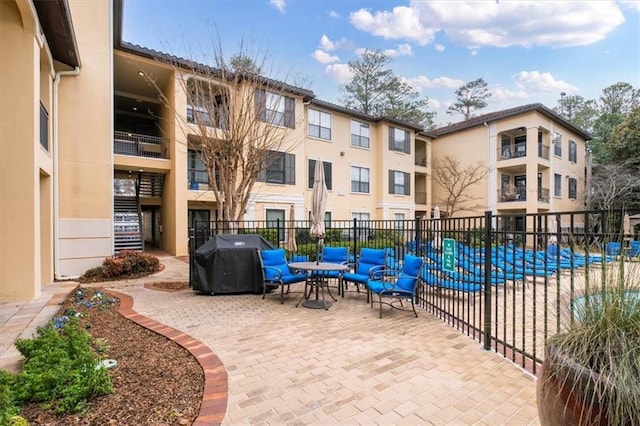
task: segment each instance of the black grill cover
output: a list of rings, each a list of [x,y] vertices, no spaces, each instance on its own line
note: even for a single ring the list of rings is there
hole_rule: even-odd
[[[252,293],[262,293],[263,279],[258,251],[262,249],[275,249],[274,245],[258,235],[215,235],[195,251],[195,258],[191,284],[194,291],[213,294]]]

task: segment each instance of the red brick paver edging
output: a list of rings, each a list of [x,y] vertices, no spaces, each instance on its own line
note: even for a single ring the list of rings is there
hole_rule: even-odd
[[[133,297],[113,290],[106,290],[107,292],[120,300],[119,313],[125,317],[148,329],[166,337],[189,351],[200,364],[204,373],[204,383],[203,398],[199,414],[193,424],[194,426],[217,425],[221,424],[226,413],[228,397],[227,372],[221,360],[204,344],[187,334],[142,315],[133,310]]]

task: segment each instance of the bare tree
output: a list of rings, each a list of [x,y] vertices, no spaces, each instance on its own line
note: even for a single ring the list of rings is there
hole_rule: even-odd
[[[638,204],[637,200],[640,193],[639,167],[631,162],[625,162],[623,163],[617,163],[605,164],[594,166],[593,175],[589,184],[585,198],[588,208],[608,211],[617,209],[628,208],[637,208]]]
[[[489,168],[481,161],[462,167],[459,161],[453,156],[448,155],[441,158],[432,160],[432,180],[444,190],[445,195],[436,201],[443,205],[447,216],[453,216],[456,212],[474,210],[481,207],[478,203],[472,204],[483,197],[476,196],[472,187],[483,180],[489,174]]]
[[[242,219],[253,194],[254,185],[274,162],[284,161],[286,152],[291,151],[296,144],[291,137],[293,130],[302,123],[302,117],[295,118],[295,98],[311,92],[288,85],[281,80],[266,77],[264,71],[264,61],[258,61],[242,52],[231,57],[231,61],[225,61],[220,46],[215,51],[215,67],[173,57],[169,61],[176,75],[176,90],[183,90],[187,99],[187,111],[177,111],[173,95],[163,93],[159,86],[155,84],[152,76],[147,77],[159,92],[161,101],[172,113],[171,119],[175,118],[186,138],[188,148],[196,151],[208,174],[209,189],[215,196],[218,220],[229,221],[232,225]]]

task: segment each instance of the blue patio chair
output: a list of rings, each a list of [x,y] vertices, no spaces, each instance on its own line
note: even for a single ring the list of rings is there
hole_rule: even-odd
[[[423,258],[409,254],[405,254],[402,269],[398,271],[383,266],[375,267],[370,270],[370,278],[367,282],[367,287],[371,294],[371,306],[373,306],[373,294],[378,295],[380,310],[379,318],[382,318],[382,308],[383,304],[399,310],[410,311],[404,308],[402,299],[411,299],[411,309],[416,317],[418,316],[415,307],[415,302],[416,290],[418,286],[420,273],[423,265]],[[383,298],[397,299],[389,302],[383,302]]]
[[[628,256],[629,258],[633,258],[640,257],[640,241],[633,240],[629,242],[629,249]]]
[[[306,272],[292,272],[287,264],[286,253],[284,249],[274,249],[272,250],[260,250],[259,252],[264,279],[263,280],[263,293],[262,297],[264,300],[268,286],[273,286],[280,287],[280,297],[281,305],[284,301],[284,287],[287,286],[287,293],[290,293],[290,284],[305,282],[307,278]]]
[[[347,247],[332,247],[324,246],[321,255],[322,262],[338,264],[349,264],[349,251]],[[343,273],[342,271],[324,271],[322,272],[317,272],[318,278],[325,279],[333,279],[338,281],[338,294],[340,294],[341,290],[340,280]]]
[[[619,242],[610,242],[605,245],[605,251],[608,256],[619,256],[621,253],[621,243]]]
[[[356,263],[351,265],[353,269],[353,272],[349,271],[344,273],[339,283],[343,298],[345,293],[346,287],[349,282],[355,284],[358,294],[360,291],[360,284],[366,289],[366,285],[369,278],[369,272],[372,267],[385,267],[387,250],[383,249],[362,248]],[[369,292],[367,288],[367,304],[369,301]]]

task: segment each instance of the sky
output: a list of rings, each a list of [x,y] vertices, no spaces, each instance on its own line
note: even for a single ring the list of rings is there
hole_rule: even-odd
[[[268,76],[312,90],[318,99],[341,104],[342,86],[350,77],[348,62],[358,57],[364,49],[380,49],[392,57],[390,68],[429,101],[430,110],[437,113],[436,123],[440,125],[463,120],[461,114],[447,114],[447,109],[455,100],[455,90],[467,82],[483,78],[492,94],[483,113],[531,103],[542,103],[551,108],[555,107],[562,93],[596,100],[604,88],[618,82],[627,82],[640,90],[640,0],[627,1],[485,0],[468,1],[456,0],[441,1],[419,0],[391,1],[381,0],[195,0],[124,0],[122,40],[199,62],[211,63],[213,47],[220,46],[226,58],[242,50],[262,63]]]

